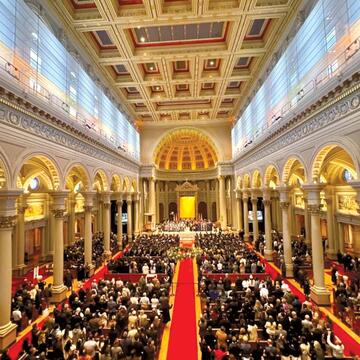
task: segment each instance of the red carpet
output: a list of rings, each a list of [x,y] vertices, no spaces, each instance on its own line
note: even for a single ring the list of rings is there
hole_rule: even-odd
[[[181,261],[179,271],[172,322],[171,324],[169,344],[167,356],[167,360],[177,360],[181,359],[192,360],[197,360],[198,356],[197,349],[197,329],[195,307],[195,296],[194,285],[193,266],[192,259],[186,259]]]

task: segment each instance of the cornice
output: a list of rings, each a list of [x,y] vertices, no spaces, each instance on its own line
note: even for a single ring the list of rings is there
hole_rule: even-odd
[[[54,143],[84,154],[113,165],[114,164],[127,170],[138,173],[139,167],[139,163],[135,162],[123,157],[105,146],[80,132],[80,131],[34,106],[28,106],[29,110],[25,109],[20,105],[22,100],[16,99],[17,103],[15,105],[15,98],[10,101],[0,97],[0,123],[17,128],[27,133],[31,133],[42,138],[50,141]]]
[[[345,81],[316,102],[310,105],[297,115],[291,118],[285,123],[277,127],[276,124],[268,135],[261,141],[257,144],[255,144],[248,150],[241,153],[237,158],[233,160],[235,169],[239,167],[245,167],[290,145],[334,123],[346,115],[359,109],[360,105],[360,73],[355,73],[351,79]]]

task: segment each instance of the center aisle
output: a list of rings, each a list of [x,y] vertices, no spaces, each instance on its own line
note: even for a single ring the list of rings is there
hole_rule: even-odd
[[[176,288],[176,292],[173,315],[170,331],[170,336],[167,356],[167,360],[176,360],[180,359],[193,360],[198,360],[197,329],[195,307],[194,273],[193,270],[193,262],[190,258],[181,261],[178,278],[178,283]]]

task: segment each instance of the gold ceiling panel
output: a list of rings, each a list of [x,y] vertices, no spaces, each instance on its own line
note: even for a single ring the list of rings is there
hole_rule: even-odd
[[[256,83],[257,79],[263,68],[268,62],[282,33],[297,14],[301,0],[156,0],[60,0],[48,2],[69,32],[69,37],[80,42],[88,52],[97,70],[102,72],[118,95],[119,99],[138,125],[162,121],[181,123],[220,121],[232,121],[238,114]]]
[[[185,128],[185,129],[176,130],[167,135],[158,145],[154,153],[154,162],[159,169],[172,170],[203,170],[212,168],[216,165],[218,158],[215,146],[207,136],[197,130]]]

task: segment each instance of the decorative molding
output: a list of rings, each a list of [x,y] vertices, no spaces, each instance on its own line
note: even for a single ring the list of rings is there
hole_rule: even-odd
[[[85,207],[84,205],[84,211],[87,212],[91,212],[93,208],[94,207],[90,205],[86,205]]]
[[[290,205],[290,202],[285,201],[281,201],[280,203],[280,207],[283,209],[288,209]]]
[[[110,209],[110,205],[112,204],[108,203],[105,203],[104,201],[103,205],[104,209]]]
[[[48,123],[45,119],[41,119],[37,114],[31,114],[16,105],[17,110],[12,109],[11,103],[0,98],[0,122],[17,128],[28,133],[30,133],[52,142],[66,147],[77,152],[80,152],[84,154],[113,165],[115,162],[119,167],[138,173],[139,166],[129,160],[119,156],[112,155],[80,139],[81,133],[80,131],[73,129],[74,135],[70,134],[71,128],[67,126],[65,131],[53,125]],[[60,124],[58,120],[56,124]]]
[[[17,218],[17,216],[15,215],[11,216],[1,216],[0,219],[0,229],[10,229],[15,226]]]
[[[264,207],[270,206],[271,204],[271,200],[262,200]]]
[[[237,158],[234,163],[236,167],[245,167],[291,145],[300,140],[318,131],[331,125],[345,116],[358,110],[360,106],[360,85],[358,82],[353,89],[353,93],[347,88],[345,94],[339,96],[326,107],[326,105],[323,106],[324,108],[314,116],[307,111],[302,112],[308,118],[284,134],[280,134],[288,130],[288,128],[299,121],[298,117],[287,122],[287,124],[276,130],[274,124],[274,132],[269,135],[268,138],[261,142],[261,150],[256,146]],[[309,106],[311,112],[313,113],[320,110]],[[271,139],[276,136],[279,137],[274,140]]]
[[[318,205],[313,204],[309,204],[307,208],[308,212],[312,215],[314,215],[319,216],[320,214],[320,206]]]
[[[58,219],[62,219],[64,218],[65,210],[63,209],[53,209],[52,211],[54,215],[54,217]]]
[[[183,184],[179,185],[176,186],[175,189],[176,192],[197,192],[199,189],[197,185],[195,183],[194,185],[187,181],[186,180]]]

